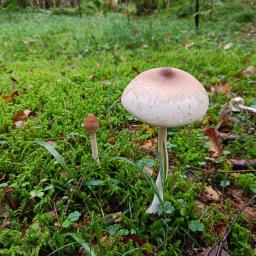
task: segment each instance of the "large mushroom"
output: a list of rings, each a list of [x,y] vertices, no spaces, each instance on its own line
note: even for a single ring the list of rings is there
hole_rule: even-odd
[[[140,74],[131,81],[125,89],[121,98],[121,101],[124,107],[138,119],[146,123],[159,127],[158,144],[158,149],[160,157],[160,170],[157,177],[156,184],[158,190],[158,194],[155,193],[153,200],[150,206],[147,210],[147,213],[160,213],[159,204],[163,202],[164,196],[163,182],[168,172],[168,155],[166,147],[167,135],[167,127],[176,127],[188,124],[202,117],[207,111],[209,103],[208,96],[206,91],[200,82],[188,73],[179,69],[166,67],[151,69]]]

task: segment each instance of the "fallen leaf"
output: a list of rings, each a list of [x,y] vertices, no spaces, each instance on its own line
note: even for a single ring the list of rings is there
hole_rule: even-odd
[[[211,120],[211,116],[207,116],[204,118],[203,119],[201,122],[202,125],[204,126],[208,125]]]
[[[210,140],[213,144],[213,147],[209,147],[209,151],[215,153],[217,153],[217,155],[221,154],[222,150],[221,141],[219,134],[216,128],[208,128],[204,130],[204,134],[207,136],[208,136],[209,142]]]
[[[127,128],[132,132],[130,133],[134,133],[138,130],[141,125],[133,124],[127,124]]]
[[[114,223],[118,223],[122,221],[122,219],[120,215],[123,213],[119,211],[119,212],[112,213],[108,215],[107,219],[107,223],[110,224]]]
[[[185,43],[184,48],[187,49],[192,48],[190,47],[194,46],[194,43],[192,42],[190,43]]]
[[[16,91],[14,92],[10,95],[3,96],[3,99],[7,102],[12,102],[14,98],[15,97],[19,95],[20,94]]]
[[[217,131],[225,133],[231,132],[235,125],[239,123],[239,120],[235,117],[231,115],[232,116],[227,116],[220,119],[220,120],[216,126]]]
[[[28,39],[24,41],[24,44],[29,45],[35,44],[34,43],[38,40],[36,39]]]
[[[126,236],[124,236],[122,240],[123,240],[124,243],[126,243],[130,240],[132,240],[132,241],[140,246],[142,246],[145,242],[145,241],[138,238],[139,237],[133,234],[132,235]]]
[[[119,57],[119,58],[121,62],[125,62],[126,61],[126,57],[122,55]]]
[[[8,203],[13,209],[17,209],[18,208],[18,204],[17,203],[13,198],[11,195],[8,195],[7,199]]]
[[[94,75],[90,75],[89,74],[88,79],[92,81],[95,80],[95,75],[93,74]]]
[[[140,146],[142,150],[148,153],[154,153],[156,152],[157,144],[157,138],[154,138],[146,141]]]
[[[217,93],[224,93],[226,94],[230,92],[231,90],[231,85],[227,83],[219,83],[215,84],[215,85],[211,87],[211,91]]]
[[[8,133],[9,132],[9,128],[8,124],[3,124],[3,133]]]
[[[108,80],[103,80],[100,82],[104,85],[110,85],[112,83]]]
[[[223,141],[224,142],[235,141],[239,141],[240,139],[240,137],[231,133],[229,133],[219,132],[219,134],[221,138]]]
[[[139,69],[136,67],[132,67],[132,71],[138,74],[140,73]]]
[[[223,50],[227,50],[233,47],[233,43],[230,42],[230,43],[225,44],[223,48],[225,49]]]
[[[8,204],[14,209],[17,209],[18,205],[16,201],[13,199],[12,195],[13,189],[8,187],[6,188],[5,188],[3,192],[4,192],[4,193],[7,197]]]
[[[30,114],[31,112],[32,114],[32,111],[27,109],[26,110],[18,112],[13,118],[14,128],[18,128],[23,127],[24,123],[28,118]]]
[[[254,66],[250,66],[246,68],[242,73],[244,77],[247,77],[255,73],[256,72],[256,68]]]
[[[5,218],[9,217],[8,207],[4,206],[0,206],[0,217]]]
[[[242,190],[240,190],[232,189],[231,193],[230,195],[233,200],[232,201],[234,208],[238,209],[236,210],[243,208],[247,203],[251,199],[245,196],[244,195]],[[256,209],[252,207],[249,206],[245,208],[245,209],[242,213],[246,219],[249,225],[254,226],[255,226],[256,213]]]
[[[148,166],[144,166],[143,171],[144,172],[151,176],[152,176],[154,172],[153,168]]]
[[[206,193],[202,194],[205,196],[206,201],[218,201],[220,198],[218,192],[211,187],[212,186],[207,186],[204,191]]]

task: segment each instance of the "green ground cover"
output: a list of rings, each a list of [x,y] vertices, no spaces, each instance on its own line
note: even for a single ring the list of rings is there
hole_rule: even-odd
[[[255,117],[246,112],[231,114],[236,120],[231,132],[241,139],[223,144],[223,154],[216,159],[209,150],[210,143],[203,132],[203,128],[214,127],[220,120],[220,109],[234,96],[242,96],[248,106],[256,106],[255,74],[243,77],[242,72],[249,66],[256,66],[255,41],[255,24],[256,11],[250,3],[236,1],[217,5],[210,15],[203,16],[199,32],[195,33],[192,15],[188,15],[183,18],[164,13],[142,18],[131,17],[129,21],[126,16],[116,13],[103,16],[83,17],[55,16],[49,13],[22,13],[0,12],[0,96],[9,96],[16,92],[17,96],[11,98],[8,103],[5,97],[0,99],[0,255],[61,255],[83,255],[89,245],[96,255],[183,255],[197,255],[205,248],[212,245],[222,237],[241,204],[252,197],[256,189],[256,177],[250,165],[251,173],[229,173],[232,169],[229,159],[256,159]],[[170,205],[163,217],[149,216],[145,213],[154,193],[140,171],[145,166],[150,166],[154,179],[158,169],[157,156],[151,146],[157,134],[157,129],[140,123],[121,106],[120,97],[125,87],[137,73],[157,66],[171,66],[186,70],[201,81],[209,93],[210,107],[204,119],[190,126],[169,130],[170,164],[173,174],[168,177],[166,199]],[[255,208],[251,207],[249,216],[241,215],[232,229],[228,241],[230,255],[255,255]],[[92,161],[89,137],[82,128],[83,118],[93,112],[100,120],[100,129],[97,135],[101,163],[100,167]],[[64,159],[68,169],[63,167],[45,148],[34,141],[38,139],[50,143]],[[220,192],[219,199],[215,202],[202,200],[200,196],[208,185]],[[15,114],[30,109],[30,115],[20,128],[13,127]],[[228,83],[227,91],[221,87]]]

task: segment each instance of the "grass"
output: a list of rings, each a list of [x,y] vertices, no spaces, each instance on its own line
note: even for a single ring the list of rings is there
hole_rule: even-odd
[[[241,137],[241,141],[229,142],[225,149],[225,156],[216,164],[208,150],[208,143],[202,130],[218,124],[220,108],[228,102],[231,96],[225,92],[213,93],[210,88],[219,83],[229,83],[232,88],[232,95],[244,97],[247,105],[255,105],[255,75],[243,78],[242,73],[248,66],[256,64],[255,41],[248,33],[253,27],[252,21],[255,10],[244,2],[235,1],[231,5],[225,3],[216,6],[211,16],[203,16],[200,31],[196,34],[191,14],[182,19],[170,14],[160,14],[150,17],[138,18],[132,17],[129,23],[125,16],[117,13],[83,18],[64,16],[55,16],[48,13],[34,13],[0,12],[0,94],[5,96],[17,91],[19,95],[9,103],[0,97],[0,182],[1,199],[0,204],[0,255],[50,255],[75,255],[91,249],[97,255],[150,255],[157,248],[157,255],[187,255],[198,248],[210,246],[220,238],[236,211],[231,191],[241,189],[245,196],[252,196],[251,185],[256,183],[256,174],[226,174],[217,171],[230,171],[231,167],[228,162],[229,158],[256,159],[255,118],[245,113],[234,114],[238,121],[232,132]],[[205,118],[210,120],[205,124],[201,121],[186,127],[169,130],[170,161],[173,174],[167,178],[166,201],[170,202],[169,212],[163,217],[149,217],[145,212],[154,193],[136,165],[128,162],[139,162],[139,166],[151,165],[156,176],[158,164],[156,154],[148,149],[144,150],[140,147],[157,136],[157,129],[138,122],[122,106],[119,100],[124,88],[137,73],[157,66],[172,66],[186,70],[199,79],[209,92],[210,108]],[[249,222],[240,217],[228,240],[231,255],[253,255],[253,233],[255,229],[255,218]],[[89,137],[82,128],[83,118],[92,112],[100,119],[100,129],[97,134],[101,163],[100,167],[92,161]],[[221,192],[223,179],[230,182],[222,195],[225,200],[214,204],[204,203],[202,210],[198,205],[198,197],[204,186],[212,186]],[[13,118],[16,113],[26,109],[33,111],[22,128],[13,128]],[[50,143],[61,156],[61,164],[42,146],[35,142],[39,139]],[[82,215],[71,222],[69,216],[76,211]],[[222,48],[231,41],[234,46],[226,51]],[[137,125],[135,134],[131,129],[130,125]],[[68,227],[62,224],[70,220]],[[71,171],[74,176],[68,175],[67,170]]]

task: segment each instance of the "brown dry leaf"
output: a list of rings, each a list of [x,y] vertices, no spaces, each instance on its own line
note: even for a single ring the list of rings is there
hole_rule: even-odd
[[[120,211],[118,212],[112,213],[108,215],[107,219],[107,223],[109,224],[114,223],[118,223],[122,221],[122,217],[121,219],[122,216],[119,216],[123,213]]]
[[[200,201],[196,200],[196,203],[195,201],[198,210],[201,212],[207,209],[207,205],[204,203]]]
[[[142,48],[147,49],[149,46],[147,44],[143,44],[142,47]]]
[[[255,73],[256,73],[256,68],[254,66],[250,66],[246,68],[242,73],[244,77],[247,77]]]
[[[211,87],[211,91],[217,93],[224,93],[226,94],[230,92],[231,90],[231,85],[227,83],[219,83],[215,84],[215,85]]]
[[[210,152],[214,152],[213,153],[218,155],[221,154],[222,150],[221,140],[218,132],[216,128],[208,128],[204,130],[204,133],[213,144],[213,147],[210,147],[209,150]]]
[[[132,132],[130,133],[135,133],[140,127],[142,125],[134,124],[127,124],[127,128]]]
[[[35,44],[34,43],[38,40],[36,39],[28,39],[24,41],[24,44],[29,45]]]
[[[211,116],[207,116],[204,118],[203,119],[201,122],[202,125],[204,126],[208,125],[211,120]]]
[[[9,217],[9,215],[8,208],[5,206],[1,206],[0,209],[0,217],[5,218]]]
[[[13,198],[11,195],[8,195],[7,199],[8,203],[13,209],[17,209],[18,208],[18,204],[17,203]]]
[[[189,42],[185,43],[184,48],[187,49],[192,48],[190,47],[194,46],[194,42],[188,43]]]
[[[19,78],[17,77],[12,76],[11,79],[13,82],[18,82]]]
[[[152,168],[148,166],[144,166],[143,171],[144,172],[151,176],[152,176],[154,172],[153,168]]]
[[[244,207],[248,202],[250,199],[243,195],[243,191],[241,190],[232,189],[232,193],[231,195],[233,199],[232,201],[234,207],[240,209]],[[255,225],[256,215],[256,209],[252,207],[248,206],[242,213],[250,225]]]
[[[108,80],[103,80],[100,82],[104,85],[110,85],[112,83]]]
[[[62,177],[68,177],[68,173],[64,171],[63,171],[60,173]]]
[[[204,191],[205,193],[203,194],[207,202],[208,201],[218,201],[220,198],[219,193],[210,186],[207,186]]]
[[[231,132],[235,125],[239,122],[237,118],[230,116],[232,117],[227,117],[220,120],[218,124],[216,125],[216,129],[221,132],[226,133],[227,133]]]
[[[12,102],[14,98],[15,97],[19,95],[20,94],[16,91],[14,92],[10,95],[3,96],[3,99],[7,102]]]
[[[156,152],[157,144],[157,138],[153,138],[153,139],[148,140],[144,142],[141,146],[141,149],[146,152],[149,153],[154,153]]]
[[[233,47],[233,43],[230,42],[230,43],[225,44],[223,48],[225,50],[227,50]]]
[[[14,128],[18,128],[23,127],[24,123],[28,118],[30,114],[31,112],[32,114],[32,111],[27,109],[26,110],[18,112],[13,118]]]
[[[140,73],[139,69],[136,67],[132,67],[132,71],[138,74]]]
[[[119,57],[119,58],[121,62],[125,62],[126,61],[126,57],[122,55]]]
[[[95,80],[95,75],[93,74],[91,75],[90,76],[89,74],[88,79],[92,81]]]
[[[9,128],[8,124],[3,124],[3,133],[8,133],[9,132]]]

